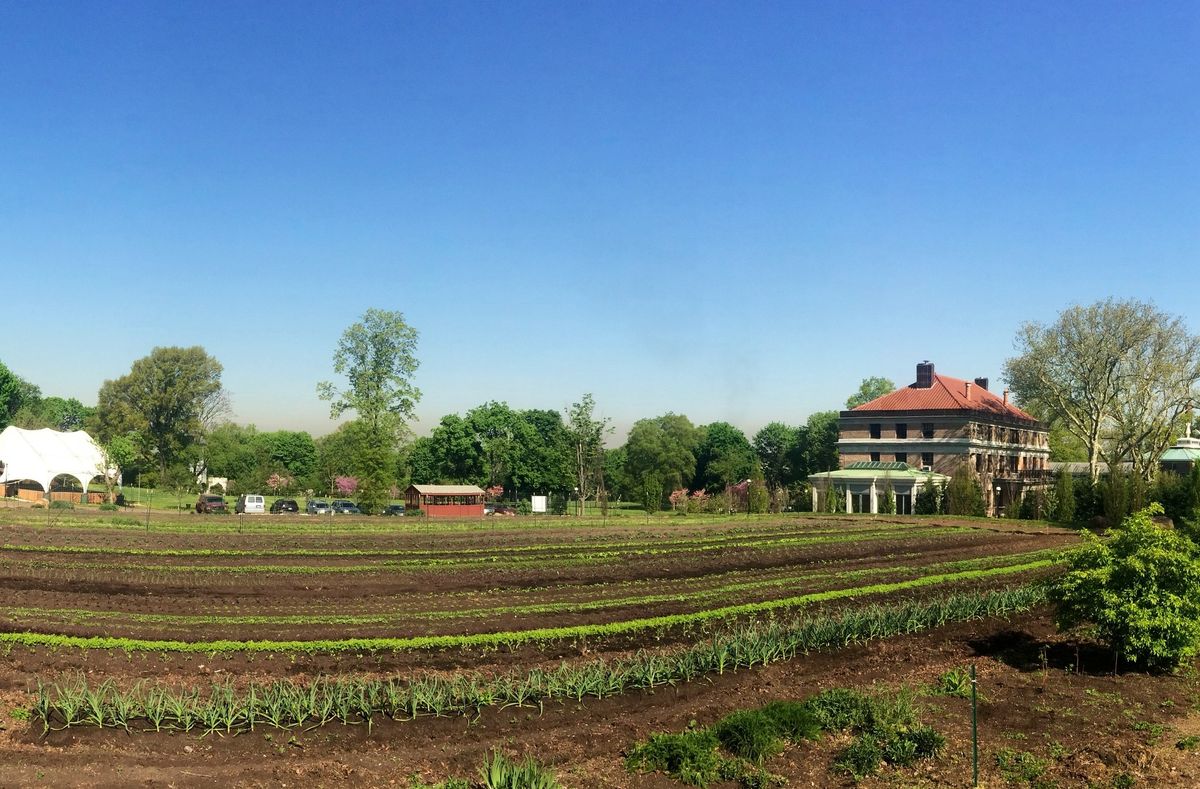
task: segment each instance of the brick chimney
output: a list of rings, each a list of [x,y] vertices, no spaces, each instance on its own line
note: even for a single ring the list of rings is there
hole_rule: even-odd
[[[926,360],[916,365],[916,379],[915,388],[923,388],[927,389],[932,387],[934,374],[934,364]]]
[[[965,382],[965,399],[970,400],[972,393],[972,382]]]
[[[1003,392],[1003,404],[1008,405],[1009,390],[1005,389]]]
[[[989,379],[986,377],[976,377],[974,380],[975,385],[979,386],[982,390],[987,390],[988,388]]]

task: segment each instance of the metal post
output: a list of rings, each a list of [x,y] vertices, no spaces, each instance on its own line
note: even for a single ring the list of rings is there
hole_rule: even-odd
[[[979,783],[979,761],[977,715],[977,686],[976,667],[973,663],[970,668],[971,694],[972,747],[973,780],[972,787],[978,787]]]

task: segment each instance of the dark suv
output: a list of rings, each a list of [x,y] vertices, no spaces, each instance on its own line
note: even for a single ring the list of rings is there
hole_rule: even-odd
[[[287,513],[298,513],[299,509],[296,501],[291,499],[277,499],[270,505],[270,511],[272,514]]]
[[[213,494],[201,494],[199,497],[195,506],[195,511],[200,514],[213,513],[228,513],[227,503],[222,496]]]
[[[354,502],[347,500],[334,500],[331,504],[332,511],[337,514],[360,514],[361,510]]]

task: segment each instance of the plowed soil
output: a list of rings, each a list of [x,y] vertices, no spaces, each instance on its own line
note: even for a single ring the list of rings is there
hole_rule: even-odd
[[[802,698],[829,687],[923,688],[948,668],[976,663],[986,698],[980,717],[984,785],[1007,785],[996,754],[1028,752],[1060,786],[1111,786],[1125,775],[1146,786],[1200,786],[1197,756],[1173,743],[1200,730],[1191,710],[1200,700],[1192,674],[1164,677],[1125,673],[1113,676],[1111,655],[1056,635],[1044,611],[1010,621],[971,622],[660,690],[583,703],[484,711],[478,720],[445,718],[299,731],[258,730],[236,736],[130,733],[78,728],[42,736],[41,725],[22,719],[34,684],[83,673],[93,685],[108,679],[125,688],[145,679],[175,685],[334,674],[383,675],[461,669],[495,672],[673,646],[689,634],[658,632],[651,643],[631,638],[549,644],[502,651],[395,652],[356,654],[189,654],[11,647],[0,658],[0,786],[286,786],[409,786],[411,775],[429,781],[473,776],[489,748],[538,757],[569,787],[677,787],[664,776],[632,776],[623,768],[623,751],[655,731],[678,731],[769,700]],[[1016,555],[1066,547],[1077,541],[1072,533],[1011,523],[893,518],[793,518],[690,525],[683,518],[632,525],[463,527],[331,532],[195,533],[196,516],[176,516],[191,532],[121,529],[87,521],[57,527],[16,522],[0,527],[0,629],[15,631],[191,640],[266,638],[304,639],[485,632],[630,619],[922,576],[955,561],[1003,562]],[[969,786],[969,710],[963,700],[923,696],[927,720],[948,737],[946,755],[908,771],[888,771],[865,785]],[[830,768],[840,741],[829,737],[820,743],[790,748],[766,766],[798,786],[850,785]],[[975,585],[999,586],[1029,578],[1001,576]],[[188,554],[216,549],[238,554]],[[939,585],[921,595],[949,592]]]

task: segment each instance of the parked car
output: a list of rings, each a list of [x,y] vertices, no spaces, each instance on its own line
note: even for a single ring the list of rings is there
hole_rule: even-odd
[[[516,516],[517,512],[514,508],[504,505],[488,505],[490,506],[485,506],[484,515]]]
[[[405,505],[401,504],[390,504],[382,514],[386,516],[405,516]]]
[[[334,513],[339,514],[361,514],[361,510],[354,502],[347,500],[332,500],[331,507]]]
[[[239,497],[235,507],[235,513],[242,514],[246,513],[253,514],[261,514],[265,512],[265,500],[262,495],[252,494],[244,494]]]
[[[277,499],[270,505],[270,511],[273,514],[288,513],[298,513],[299,509],[296,501],[291,499]]]
[[[195,506],[195,511],[200,514],[217,513],[225,513],[229,511],[225,500],[222,496],[213,494],[201,494],[198,499]]]
[[[331,512],[330,503],[322,500],[313,500],[309,499],[306,504],[306,512],[309,514],[325,514]]]

